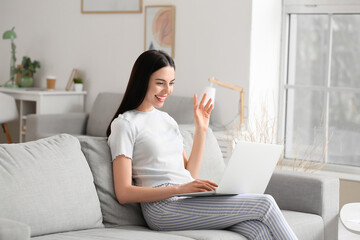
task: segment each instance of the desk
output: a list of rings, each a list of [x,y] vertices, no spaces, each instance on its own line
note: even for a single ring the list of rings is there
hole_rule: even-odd
[[[86,93],[85,91],[80,92],[70,91],[48,90],[44,89],[28,88],[20,88],[16,89],[0,87],[0,92],[8,94],[12,96],[16,99],[18,103],[19,117],[19,142],[23,142],[24,137],[26,133],[26,116],[29,114],[54,114],[74,112],[84,112],[84,101]]]

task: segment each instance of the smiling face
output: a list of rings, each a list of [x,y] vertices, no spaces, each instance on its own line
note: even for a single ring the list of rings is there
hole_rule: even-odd
[[[149,83],[146,95],[142,103],[136,110],[145,112],[152,111],[154,107],[159,108],[163,106],[165,100],[172,92],[175,79],[175,73],[174,68],[170,66],[165,67],[161,68],[155,72],[150,76]]]

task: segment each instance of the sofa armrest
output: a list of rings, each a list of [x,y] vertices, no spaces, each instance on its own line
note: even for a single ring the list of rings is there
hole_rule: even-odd
[[[64,114],[31,114],[27,116],[26,127],[26,141],[30,141],[62,133],[67,133],[73,135],[84,135],[86,127],[88,117],[88,113],[66,113]]]
[[[337,239],[338,220],[339,202],[339,179],[337,178],[323,176],[316,174],[280,170],[276,170],[273,175],[265,192],[268,194],[272,195],[281,209],[316,214],[322,217],[324,221],[325,231],[325,239]]]
[[[4,218],[0,218],[0,239],[13,240],[26,240],[30,239],[31,233],[30,226],[20,222]]]

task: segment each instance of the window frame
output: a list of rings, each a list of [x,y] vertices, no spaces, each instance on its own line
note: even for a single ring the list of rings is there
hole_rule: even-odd
[[[278,139],[285,139],[286,127],[287,89],[293,89],[306,88],[314,90],[320,90],[324,92],[324,106],[326,106],[324,124],[328,125],[329,117],[327,113],[329,108],[330,94],[335,91],[350,90],[360,93],[360,89],[355,89],[344,87],[336,87],[336,89],[330,88],[331,66],[331,57],[327,57],[327,65],[326,86],[322,87],[316,86],[295,86],[287,84],[289,65],[288,66],[289,51],[290,17],[291,14],[324,14],[328,15],[343,14],[360,14],[360,3],[349,0],[309,0],[301,1],[302,4],[298,4],[299,0],[284,0],[282,15],[280,65],[279,98],[279,110],[278,114],[279,124]],[[345,174],[360,174],[360,167],[326,163],[323,170],[333,172]],[[332,46],[332,31],[329,31],[329,46],[328,56],[331,56]],[[294,159],[285,159],[285,164],[291,164]],[[328,139],[328,127],[325,127],[325,138]],[[329,30],[332,26],[332,18],[329,16]],[[327,152],[324,158],[327,159]]]

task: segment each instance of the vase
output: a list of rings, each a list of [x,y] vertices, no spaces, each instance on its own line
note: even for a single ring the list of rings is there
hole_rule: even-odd
[[[77,92],[81,92],[83,89],[83,84],[81,83],[75,83],[74,86],[74,90]]]
[[[33,83],[34,81],[32,76],[21,76],[19,79],[19,86],[23,88],[29,88],[33,86]]]

